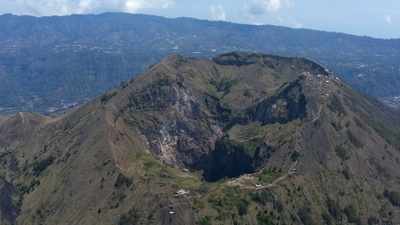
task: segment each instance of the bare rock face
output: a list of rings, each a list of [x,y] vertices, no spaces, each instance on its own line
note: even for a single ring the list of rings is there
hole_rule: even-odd
[[[307,101],[305,96],[302,91],[302,87],[299,80],[297,80],[286,87],[279,93],[273,97],[265,100],[258,104],[256,109],[255,116],[255,120],[262,122],[262,125],[277,123],[284,124],[297,119],[302,119],[306,118],[307,114]]]
[[[153,121],[148,122],[146,121],[144,126],[140,126],[140,130],[144,139],[148,141],[148,148],[160,161],[170,166],[183,168],[192,167],[201,157],[202,153],[209,151],[212,147],[212,141],[216,139],[221,134],[221,129],[218,124],[218,108],[214,104],[213,100],[207,100],[204,102],[198,100],[187,90],[178,86],[177,83],[170,81],[164,81],[157,87],[162,91],[149,91],[153,86],[145,88],[137,94],[130,95],[135,99],[130,105],[130,109],[134,111],[140,110],[141,111],[154,112],[153,117]],[[209,114],[215,114],[217,117],[207,119]],[[216,112],[210,112],[204,107],[210,107]]]

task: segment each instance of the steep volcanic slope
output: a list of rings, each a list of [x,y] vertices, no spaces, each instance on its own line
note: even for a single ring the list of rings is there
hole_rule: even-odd
[[[400,117],[398,113],[355,91],[325,68],[307,59],[282,57],[270,55],[234,52],[209,59],[198,59],[175,56],[167,57],[142,75],[58,118],[49,118],[34,114],[18,114],[0,118],[0,158],[2,165],[0,184],[3,200],[0,209],[2,220],[22,224],[125,224],[129,222],[136,224],[202,224],[394,224],[400,223],[399,210]]]

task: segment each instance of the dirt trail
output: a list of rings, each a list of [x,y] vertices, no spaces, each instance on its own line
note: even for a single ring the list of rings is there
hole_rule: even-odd
[[[275,180],[271,183],[259,187],[253,186],[253,184],[250,185],[245,183],[256,183],[257,180],[258,179],[250,174],[247,174],[243,175],[236,179],[227,182],[226,185],[229,186],[238,186],[243,189],[262,189],[269,188],[275,186],[279,182],[285,179],[290,175],[296,173],[295,168],[299,161],[295,161],[291,167],[286,173]]]
[[[20,112],[19,113],[19,114],[22,120],[22,125],[25,126],[25,123],[26,119],[24,113]]]
[[[117,147],[114,143],[114,137],[116,133],[115,129],[116,126],[114,122],[110,122],[114,120],[113,119],[109,117],[112,117],[112,115],[111,111],[105,113],[107,114],[105,115],[108,127],[108,131],[107,140],[110,146],[112,155],[114,162],[115,165],[119,171],[124,172],[128,172],[122,169],[124,168],[120,167],[120,166],[117,159],[118,159],[117,150],[116,152]]]

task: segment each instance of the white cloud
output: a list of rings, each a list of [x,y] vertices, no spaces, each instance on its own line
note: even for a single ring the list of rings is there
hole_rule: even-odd
[[[14,14],[25,14],[39,16],[59,15],[80,14],[94,14],[106,12],[123,12],[134,13],[144,9],[153,8],[166,8],[170,7],[174,4],[174,0],[5,0],[7,4],[12,5]]]
[[[385,21],[390,24],[392,23],[392,20],[390,15],[386,14],[385,17]]]
[[[286,26],[296,28],[302,28],[303,26],[304,25],[293,18],[292,17],[284,18],[281,16],[276,19],[278,23],[282,25],[282,26]]]
[[[279,10],[284,6],[291,7],[295,4],[292,0],[249,0],[245,3],[244,7],[244,11],[248,14],[253,15],[259,15],[264,14],[268,12],[275,12]]]
[[[125,10],[123,11],[133,13],[143,9],[150,8],[167,8],[173,5],[175,1],[171,0],[125,0]],[[120,1],[122,0],[118,0]]]
[[[213,20],[222,20],[222,21],[226,20],[226,14],[224,10],[222,5],[219,5],[215,6],[211,6],[211,11]]]
[[[265,12],[277,11],[281,7],[280,0],[253,0],[245,4],[244,8],[246,13],[253,15],[259,15],[267,13]]]

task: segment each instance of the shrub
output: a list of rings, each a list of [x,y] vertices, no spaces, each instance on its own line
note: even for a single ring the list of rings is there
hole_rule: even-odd
[[[331,122],[331,124],[335,129],[337,131],[341,130],[343,128],[340,122],[336,123],[335,122]]]
[[[300,157],[300,153],[299,153],[296,151],[292,153],[291,158],[293,162],[298,161],[296,160]]]
[[[124,175],[120,173],[117,178],[116,183],[115,182],[114,187],[119,188],[123,185],[125,184],[127,188],[128,187],[132,184],[132,179],[127,177]]]
[[[256,174],[253,176],[258,177],[259,181],[262,182],[270,183],[274,181],[279,178],[282,174],[281,172],[272,172],[265,171]]]
[[[350,223],[354,223],[359,224],[361,223],[359,218],[357,217],[357,213],[355,207],[351,204],[346,207],[345,206],[343,213],[347,216],[349,224]]]
[[[330,214],[336,221],[340,221],[342,218],[342,216],[339,204],[335,200],[328,198],[326,202],[327,207]]]
[[[273,224],[273,218],[269,213],[265,212],[258,212],[257,217],[257,221],[259,225],[266,225]]]
[[[301,221],[304,225],[313,225],[315,224],[312,218],[311,211],[311,209],[307,207],[303,207],[299,210],[298,215]]]
[[[103,94],[101,98],[101,102],[105,103],[111,98],[117,94],[117,92],[114,92],[109,94],[107,93]]]
[[[53,163],[54,159],[53,155],[48,157],[40,161],[35,163],[33,169],[33,171],[36,176],[40,175],[40,173]]]
[[[196,225],[212,225],[212,221],[210,216],[203,216],[205,217],[200,217],[199,220],[196,221]]]
[[[321,215],[324,222],[324,224],[328,225],[332,225],[334,224],[334,220],[333,220],[332,216],[325,212]]]
[[[370,216],[367,221],[368,225],[374,225],[379,224],[379,219],[375,216]]]
[[[363,146],[361,142],[361,140],[360,142],[358,138],[357,140],[357,138],[349,129],[347,132],[349,140],[351,141],[349,142],[352,142],[356,148],[362,148]]]
[[[247,214],[248,210],[248,206],[250,205],[250,202],[245,199],[244,199],[241,201],[237,202],[237,205],[236,205],[239,215],[242,216],[246,214]]]
[[[133,208],[127,213],[122,215],[118,224],[119,225],[133,225],[140,224],[141,220],[141,213],[137,210],[134,208]]]
[[[260,192],[254,192],[254,194],[252,196],[252,200],[255,202],[257,202],[263,205],[266,205],[268,202],[273,200],[273,196],[271,194],[267,189],[264,189]]]
[[[341,158],[344,161],[350,159],[350,158],[347,153],[347,150],[344,148],[340,146],[336,146],[335,149],[337,156]]]
[[[340,100],[336,95],[332,95],[331,101],[329,105],[328,103],[329,110],[330,108],[331,110],[341,114],[346,114],[346,112]]]
[[[396,206],[400,206],[400,198],[399,194],[394,191],[390,191],[386,189],[385,189],[383,193],[383,194],[387,199],[388,197],[388,199],[392,205]]]
[[[342,172],[345,178],[345,179],[350,180],[350,175],[348,169],[344,169]]]

